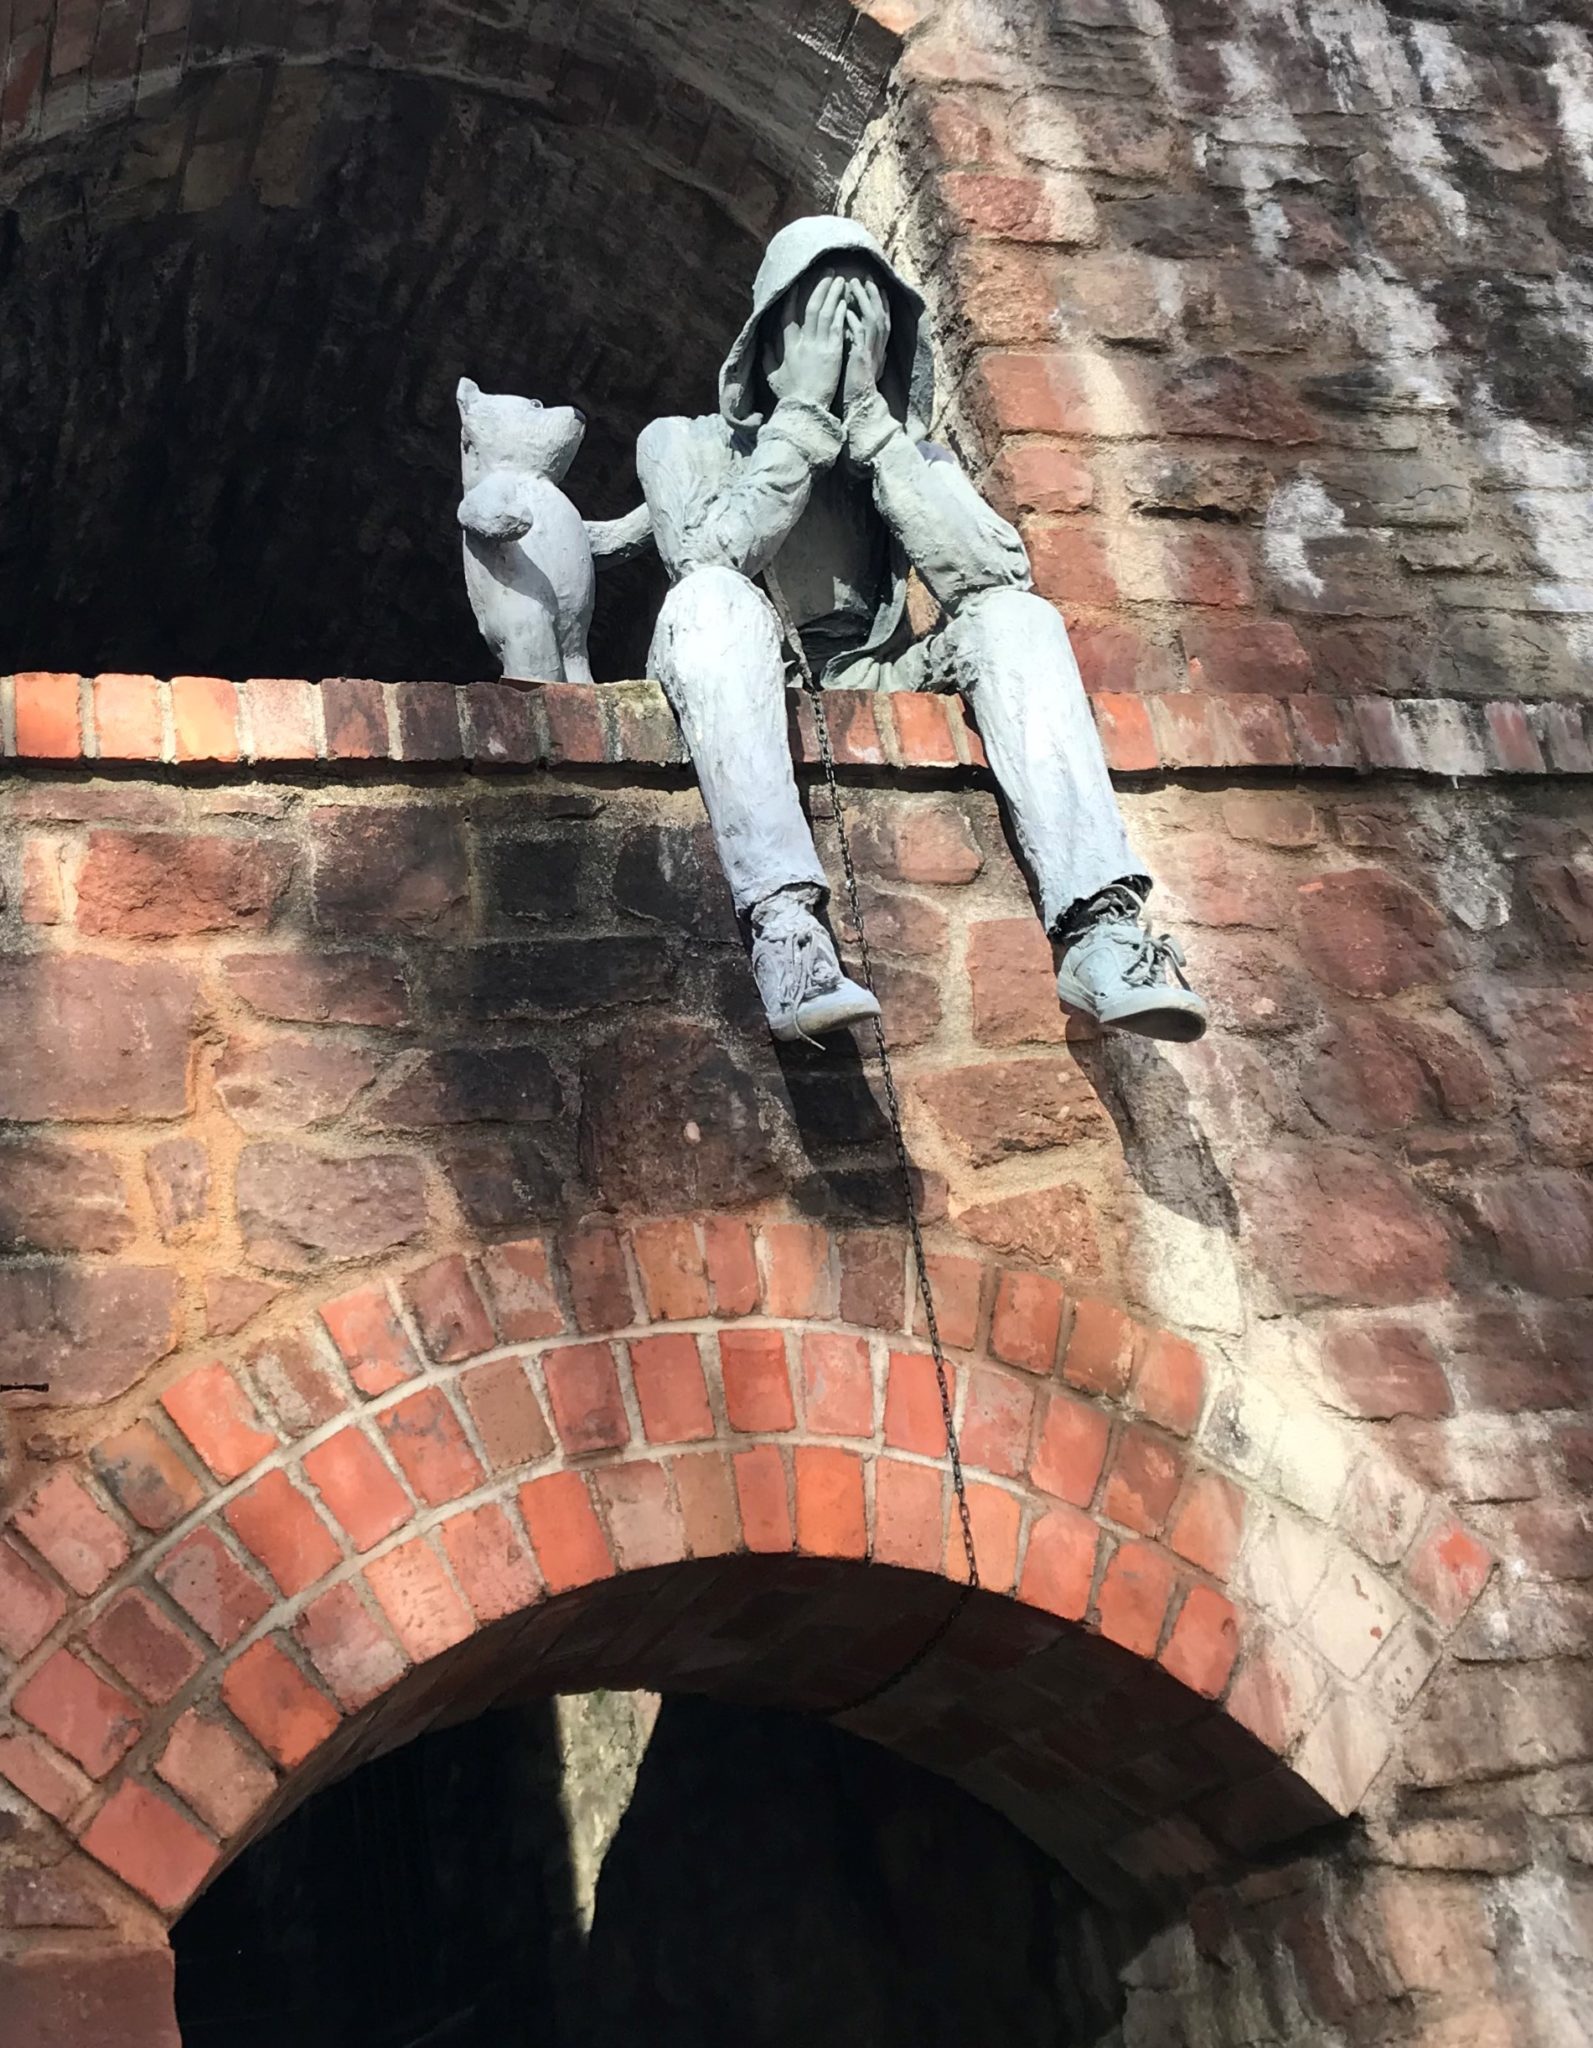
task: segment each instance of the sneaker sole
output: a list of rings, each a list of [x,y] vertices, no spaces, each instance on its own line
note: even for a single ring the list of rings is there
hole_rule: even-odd
[[[840,1030],[879,1019],[880,1011],[877,1001],[864,990],[854,989],[809,999],[801,1005],[789,1022],[770,1026],[774,1037],[782,1042],[798,1042],[806,1038],[820,1038]]]
[[[1144,1001],[1126,1001],[1102,1010],[1093,1004],[1083,990],[1068,987],[1058,975],[1058,996],[1063,1008],[1105,1027],[1165,1042],[1194,1043],[1204,1036],[1209,1021],[1205,1002],[1192,992],[1178,991],[1147,992]]]

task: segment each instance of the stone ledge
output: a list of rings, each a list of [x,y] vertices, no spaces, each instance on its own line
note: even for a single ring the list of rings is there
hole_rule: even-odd
[[[221,678],[30,672],[0,678],[0,758],[30,763],[155,763],[185,768],[381,763],[510,771],[545,766],[685,766],[686,753],[661,689],[647,681],[594,685],[260,678],[237,683]],[[1593,704],[1562,700],[1536,702],[1186,691],[1157,694],[1105,693],[1091,699],[1109,765],[1118,775],[1223,769],[1407,773],[1452,778],[1593,774]],[[845,767],[953,771],[987,765],[978,733],[956,696],[835,690],[825,695],[836,760]],[[811,704],[792,696],[792,738],[804,764],[817,765],[819,751]]]

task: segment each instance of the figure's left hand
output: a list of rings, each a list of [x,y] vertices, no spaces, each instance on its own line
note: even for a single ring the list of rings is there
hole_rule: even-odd
[[[842,409],[876,391],[886,358],[890,331],[889,306],[882,286],[872,277],[858,279],[849,287],[846,326],[848,348],[841,390]]]

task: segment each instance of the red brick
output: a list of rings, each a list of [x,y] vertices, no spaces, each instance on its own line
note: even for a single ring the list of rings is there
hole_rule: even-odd
[[[883,1458],[876,1462],[873,1561],[926,1572],[940,1572],[945,1552],[947,1518],[943,1474],[936,1467],[915,1465],[896,1458]]]
[[[14,676],[16,751],[23,758],[78,759],[83,753],[78,675],[36,672],[19,672]]]
[[[65,1824],[92,1793],[91,1781],[38,1737],[25,1733],[0,1737],[0,1776],[53,1818]]]
[[[543,1365],[555,1429],[565,1450],[573,1455],[625,1446],[631,1438],[612,1347],[604,1343],[558,1346],[544,1354]]]
[[[835,1314],[828,1233],[820,1226],[795,1223],[767,1224],[761,1232],[766,1272],[765,1307],[770,1316],[799,1318],[818,1317]]]
[[[82,1836],[82,1848],[164,1912],[177,1912],[199,1889],[219,1858],[219,1849],[167,1800],[132,1780],[119,1785]]]
[[[381,682],[373,679],[338,677],[321,680],[319,691],[328,758],[340,760],[386,759],[391,751],[385,695]]]
[[[868,1538],[865,1512],[863,1462],[857,1454],[836,1448],[800,1446],[795,1451],[796,1523],[798,1548],[810,1555],[861,1558],[867,1554]]]
[[[1021,1600],[1071,1621],[1082,1620],[1088,1607],[1099,1535],[1095,1524],[1087,1515],[1059,1506],[1037,1517],[1031,1529],[1019,1591]]]
[[[960,1450],[965,1465],[1011,1479],[1022,1474],[1027,1466],[1036,1395],[1034,1386],[989,1369],[970,1372],[964,1413],[960,1429]]]
[[[1287,695],[1311,689],[1314,664],[1291,624],[1282,620],[1212,621],[1204,619],[1182,623],[1179,632],[1188,658],[1190,690],[1220,694],[1254,692]]]
[[[431,1387],[410,1395],[378,1416],[378,1427],[415,1494],[424,1505],[437,1506],[471,1492],[486,1476],[457,1416],[441,1387]]]
[[[552,684],[541,693],[548,724],[550,764],[596,765],[606,759],[606,745],[602,715],[596,689],[589,684]]]
[[[903,1328],[905,1309],[904,1263],[906,1242],[894,1233],[873,1230],[848,1233],[839,1240],[840,1274],[840,1316],[843,1321],[868,1329],[897,1332]]]
[[[933,1355],[915,1352],[892,1352],[888,1363],[884,1423],[884,1442],[891,1448],[937,1459],[947,1455],[947,1434]],[[955,1380],[948,1376],[948,1391],[954,1392]]]
[[[1173,1552],[1219,1580],[1228,1580],[1244,1533],[1245,1495],[1232,1480],[1210,1470],[1193,1474],[1174,1516],[1167,1541]]]
[[[277,1437],[262,1426],[262,1420],[235,1378],[218,1362],[196,1367],[166,1390],[161,1404],[190,1444],[218,1479],[229,1481],[240,1476],[277,1448]]]
[[[270,1610],[275,1600],[262,1581],[236,1560],[212,1529],[200,1528],[178,1543],[157,1566],[153,1575],[174,1601],[221,1649],[231,1647]]]
[[[1256,1256],[1290,1307],[1331,1303],[1380,1308],[1444,1293],[1451,1259],[1451,1242],[1440,1215],[1397,1168],[1349,1147],[1318,1143],[1305,1150],[1247,1154],[1239,1179],[1241,1202],[1254,1233]]]
[[[1054,1364],[1065,1298],[1060,1285],[1042,1275],[1008,1270],[1000,1275],[992,1317],[989,1349],[996,1358],[1040,1375],[1050,1374]]]
[[[132,1551],[124,1532],[71,1472],[59,1468],[41,1483],[11,1518],[13,1525],[77,1594],[93,1594],[129,1557]]]
[[[430,1356],[440,1363],[455,1363],[492,1349],[497,1337],[466,1260],[457,1255],[435,1262],[405,1278],[402,1291]]]
[[[981,1585],[989,1592],[1010,1592],[1014,1586],[1022,1507],[1017,1498],[1001,1489],[972,1480],[966,1486],[972,1536]],[[967,1579],[967,1560],[960,1520],[954,1507],[948,1518],[944,1558],[945,1575],[959,1583]]]
[[[314,691],[306,680],[284,678],[250,678],[244,686],[252,739],[251,758],[255,763],[315,759],[317,754]]]
[[[362,1288],[322,1305],[320,1314],[358,1390],[369,1397],[379,1396],[417,1374],[421,1364],[383,1288],[376,1286]]]
[[[1074,520],[1062,521],[1030,517],[1020,528],[1031,558],[1035,590],[1062,610],[1080,606],[1113,607],[1121,597],[1113,569],[1105,524],[1088,514]]]
[[[175,739],[175,757],[178,762],[200,761],[233,762],[240,757],[237,692],[233,682],[216,677],[180,676],[171,679],[171,694]]]
[[[229,1666],[222,1681],[221,1696],[226,1706],[275,1761],[287,1769],[295,1769],[335,1732],[341,1716],[332,1702],[300,1672],[275,1639],[269,1638],[252,1645]]]
[[[1292,696],[1287,703],[1290,727],[1299,764],[1305,768],[1355,768],[1360,760],[1359,744],[1341,705],[1334,699],[1309,696]]]
[[[534,1604],[542,1590],[527,1542],[505,1509],[493,1503],[452,1517],[438,1529],[453,1573],[480,1622],[493,1622]]]
[[[968,968],[972,998],[974,1035],[980,1045],[993,1046],[1064,1042],[1067,1027],[1057,996],[1051,945],[1037,919],[1027,917],[986,920],[971,925],[968,932]]]
[[[87,1641],[102,1661],[147,1701],[158,1705],[169,1702],[203,1665],[205,1653],[142,1592],[134,1588],[119,1595],[87,1631]]]
[[[265,1566],[283,1594],[297,1595],[335,1568],[341,1560],[340,1549],[308,1500],[280,1470],[268,1473],[226,1507],[225,1520],[244,1546]]]
[[[185,1800],[186,1804],[224,1840],[248,1825],[273,1797],[278,1783],[275,1771],[222,1724],[190,1709],[174,1724],[170,1738],[155,1766],[156,1774]]]
[[[1081,1508],[1092,1501],[1106,1457],[1109,1434],[1108,1418],[1094,1407],[1056,1389],[1048,1394],[1029,1474],[1034,1483],[1049,1495]]]
[[[139,1738],[145,1717],[129,1694],[102,1679],[70,1651],[56,1651],[17,1692],[12,1703],[15,1715],[47,1738],[95,1779],[103,1779]]]
[[[870,1438],[874,1432],[874,1390],[867,1339],[836,1333],[809,1332],[802,1337],[801,1349],[805,1426],[811,1433]]]
[[[427,1541],[418,1537],[368,1562],[364,1575],[404,1651],[418,1664],[465,1640],[475,1630],[475,1619],[455,1589],[439,1556]]]
[[[979,1340],[983,1283],[987,1269],[983,1260],[934,1253],[927,1258],[931,1294],[943,1347],[964,1350],[974,1350]],[[915,1295],[913,1328],[921,1334],[927,1334],[922,1303]]]
[[[1445,1627],[1453,1627],[1468,1611],[1486,1584],[1493,1562],[1489,1551],[1455,1520],[1449,1517],[1420,1544],[1407,1564],[1406,1578],[1414,1599]]]
[[[567,1325],[553,1288],[547,1246],[539,1237],[490,1246],[481,1255],[480,1265],[499,1334],[507,1342],[528,1342],[564,1333]]]
[[[897,695],[892,706],[899,740],[901,764],[911,767],[956,766],[957,758],[944,701],[935,694],[903,692]]]
[[[359,1552],[367,1551],[409,1520],[413,1510],[409,1497],[363,1429],[349,1425],[306,1454],[302,1470]]]
[[[1186,1340],[1162,1331],[1153,1331],[1147,1334],[1132,1393],[1132,1405],[1147,1419],[1174,1434],[1190,1436],[1199,1421],[1205,1393],[1205,1367],[1199,1351]]]
[[[67,1609],[65,1597],[42,1577],[9,1543],[0,1542],[0,1652],[19,1661],[33,1651],[49,1634]]]
[[[629,1348],[632,1373],[646,1441],[656,1444],[698,1441],[712,1437],[715,1431],[697,1338],[683,1332],[633,1340]]]
[[[1104,693],[1094,696],[1093,703],[1096,726],[1109,767],[1113,772],[1122,774],[1153,772],[1160,766],[1160,755],[1148,708],[1141,699],[1120,693]]]
[[[1075,1301],[1072,1327],[1062,1365],[1063,1378],[1087,1391],[1119,1399],[1128,1391],[1135,1327],[1123,1311],[1109,1302],[1087,1297]]]
[[[1101,1635],[1124,1648],[1146,1658],[1155,1654],[1173,1585],[1174,1567],[1170,1556],[1153,1543],[1133,1541],[1121,1544],[1107,1566],[1097,1599]]]
[[[765,1445],[735,1453],[733,1460],[737,1495],[747,1549],[758,1554],[790,1551],[794,1542],[786,1467],[778,1448]]]
[[[339,1417],[348,1406],[347,1393],[328,1364],[303,1336],[290,1333],[250,1349],[242,1361],[244,1382],[268,1417],[287,1438],[299,1438]]]
[[[649,1461],[639,1461],[599,1469],[593,1477],[610,1534],[615,1557],[622,1570],[638,1569],[675,1563],[686,1554],[684,1530],[678,1506],[672,1497],[663,1465]]]
[[[743,1547],[739,1511],[730,1459],[719,1451],[674,1457],[669,1463],[681,1511],[687,1554],[696,1559],[733,1554]]]
[[[710,1313],[710,1297],[706,1270],[693,1225],[683,1218],[636,1226],[630,1236],[648,1314],[658,1320],[687,1320],[705,1317]]]
[[[551,1453],[554,1442],[538,1398],[524,1365],[515,1358],[496,1360],[473,1368],[461,1376],[459,1386],[479,1438],[495,1471],[503,1471],[540,1462]]]
[[[295,860],[291,843],[280,838],[240,837],[217,833],[133,832],[99,830],[91,832],[78,879],[76,922],[81,932],[123,939],[163,939],[237,930],[259,930],[271,924],[287,889]]]
[[[521,1510],[548,1593],[555,1594],[613,1576],[615,1567],[604,1532],[595,1512],[585,1477],[578,1472],[559,1472],[527,1483],[519,1492]]]
[[[738,1316],[755,1313],[761,1299],[754,1243],[748,1226],[735,1218],[715,1216],[707,1218],[702,1225],[706,1264],[715,1315]]]
[[[1143,1535],[1160,1534],[1183,1478],[1183,1459],[1174,1449],[1149,1430],[1130,1425],[1123,1433],[1106,1487],[1102,1511],[1109,1517]]]
[[[1489,766],[1507,773],[1542,774],[1546,769],[1541,746],[1529,722],[1523,705],[1510,701],[1495,701],[1484,706]]]
[[[21,899],[21,913],[24,922],[31,925],[54,926],[67,922],[67,916],[61,865],[61,848],[52,841],[36,835],[24,840]]]
[[[1432,1419],[1453,1413],[1454,1399],[1447,1379],[1427,1336],[1413,1326],[1385,1322],[1331,1330],[1324,1345],[1323,1363],[1332,1382],[1331,1401],[1351,1415],[1371,1419],[1386,1419],[1406,1415]]]
[[[163,751],[163,722],[159,683],[151,676],[106,673],[96,677],[92,684],[93,716],[101,760],[160,761]]]
[[[605,1332],[627,1328],[636,1321],[636,1311],[618,1233],[608,1225],[587,1225],[568,1233],[560,1241],[560,1252],[566,1270],[577,1329],[586,1332]]]
[[[343,1581],[331,1587],[306,1606],[294,1626],[294,1637],[343,1712],[354,1714],[392,1688],[408,1669],[408,1660],[366,1602],[355,1582]]]
[[[1007,443],[1000,451],[988,479],[988,492],[1009,519],[1028,513],[1063,514],[1084,510],[1091,504],[1094,493],[1093,476],[1087,464],[1070,448],[1061,442],[1039,439]]]
[[[1094,434],[1100,425],[1080,377],[1062,355],[1054,350],[1032,351],[988,350],[979,361],[975,401],[994,435],[1044,433],[1074,437]]]
[[[794,1429],[796,1420],[784,1334],[779,1331],[749,1329],[721,1332],[719,1346],[727,1417],[732,1428],[751,1435]]]
[[[1228,1682],[1237,1655],[1239,1640],[1239,1620],[1232,1603],[1213,1589],[1198,1584],[1190,1590],[1158,1662],[1185,1685],[1211,1699],[1220,1696]]]
[[[1448,962],[1441,916],[1429,902],[1397,877],[1375,867],[1360,867],[1318,876],[1299,885],[1298,897],[1301,951],[1308,967],[1318,979],[1348,994],[1366,997],[1390,996],[1437,979]]]

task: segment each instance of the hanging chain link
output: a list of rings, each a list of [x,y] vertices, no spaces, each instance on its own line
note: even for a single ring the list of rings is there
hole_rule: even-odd
[[[918,1287],[934,1368],[960,1527],[967,1577],[958,1601],[908,1663],[868,1693],[837,1711],[850,1711],[872,1702],[916,1670],[942,1641],[981,1584],[953,1404],[950,1376],[943,1350],[902,1121],[901,1107],[883,1022],[877,1015],[871,1022],[899,1176]],[[812,708],[820,756],[840,852],[849,917],[856,937],[864,985],[876,993],[872,958],[868,942],[822,688],[813,673],[791,614],[772,570],[765,570],[764,579]]]

